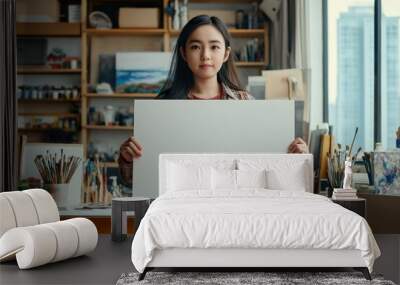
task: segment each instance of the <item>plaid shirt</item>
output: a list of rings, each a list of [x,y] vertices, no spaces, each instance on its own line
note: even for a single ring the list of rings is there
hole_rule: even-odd
[[[234,90],[230,88],[224,84],[222,84],[223,90],[223,99],[226,100],[252,100],[255,98],[247,92],[245,91],[240,91]],[[126,161],[120,156],[118,160],[120,173],[122,178],[126,185],[132,186],[133,165],[133,162],[128,162]],[[188,98],[191,99],[193,98]]]
[[[255,98],[247,92],[245,91],[240,91],[234,90],[230,88],[224,84],[222,84],[224,95],[224,99],[231,100],[252,100]]]

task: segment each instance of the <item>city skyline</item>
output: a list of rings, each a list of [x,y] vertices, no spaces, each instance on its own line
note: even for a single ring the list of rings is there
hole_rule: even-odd
[[[329,121],[334,127],[334,133],[338,142],[342,144],[350,144],[356,127],[359,127],[358,138],[356,142],[357,147],[362,146],[364,150],[373,150],[374,128],[373,122],[374,118],[374,11],[372,6],[368,5],[364,6],[356,5],[340,13],[336,23],[337,40],[336,45],[336,75],[331,77],[337,79],[331,84],[336,84],[335,88],[330,88],[329,109]],[[394,148],[395,142],[395,131],[400,123],[400,17],[382,15],[382,86],[381,90],[382,102],[382,142],[385,148]],[[332,95],[331,90],[337,91]]]

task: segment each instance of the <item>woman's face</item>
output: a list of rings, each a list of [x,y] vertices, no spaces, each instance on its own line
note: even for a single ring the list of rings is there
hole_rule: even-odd
[[[192,32],[188,39],[184,48],[180,50],[181,54],[191,70],[195,78],[204,79],[215,77],[220,69],[223,63],[228,60],[230,49],[225,47],[225,42],[222,34],[212,25],[203,25]]]

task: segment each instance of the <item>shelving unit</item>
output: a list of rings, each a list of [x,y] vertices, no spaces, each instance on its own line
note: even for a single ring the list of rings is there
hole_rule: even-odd
[[[70,133],[74,133],[78,131],[76,130],[69,129],[53,128],[40,128],[36,127],[38,128],[19,128],[18,131],[21,132],[51,132],[60,131]]]
[[[69,113],[51,112],[39,112],[35,113],[29,112],[22,112],[18,114],[24,116],[49,116],[66,117],[77,117],[81,114]]]
[[[83,125],[83,128],[89,130],[104,130],[121,131],[132,131],[134,127],[135,126],[114,126],[96,125]]]
[[[237,62],[234,64],[238,67],[263,67],[267,64],[264,62]]]
[[[85,95],[86,97],[99,98],[153,98],[157,97],[157,94],[151,93],[121,93],[107,94],[89,93]]]
[[[265,32],[265,29],[228,29],[229,33],[234,37],[260,37],[264,36]],[[181,31],[173,30],[167,30],[167,34],[168,33],[172,36],[178,36],[180,32]]]
[[[81,34],[81,23],[69,23],[57,22],[55,23],[17,23],[16,28],[18,36],[32,36],[53,37],[79,37]]]
[[[116,162],[103,162],[99,164],[103,167],[111,168],[115,168],[118,167],[118,163]]]
[[[137,29],[133,28],[129,29],[125,28],[120,28],[116,29],[86,29],[85,32],[86,32],[88,36],[162,36],[167,31],[164,29]]]
[[[52,140],[54,134],[62,133],[60,140],[66,139],[75,142],[80,140],[80,113],[70,113],[71,109],[79,108],[81,102],[81,98],[69,99],[52,99],[43,97],[40,99],[18,99],[19,111],[18,115],[24,120],[35,117],[52,117],[64,120],[74,120],[74,129],[64,128],[58,128],[50,127],[44,123],[42,127],[23,127],[18,129],[19,134],[28,134],[28,142],[40,142]],[[81,23],[53,22],[20,22],[16,23],[16,37],[25,38],[47,38],[48,42],[51,47],[55,42],[64,41],[73,41],[73,38],[77,39],[81,39]],[[70,76],[79,80],[82,70],[79,68],[74,69],[60,68],[53,68],[50,66],[17,66],[17,73],[20,81],[18,85],[42,86],[47,84],[48,81],[53,82],[53,78],[56,78],[55,82],[63,82],[65,77],[69,80]],[[25,124],[26,120],[23,126],[29,126],[29,124]],[[52,38],[64,38],[54,40]],[[37,81],[42,83],[35,84]],[[47,81],[46,77],[51,79]],[[70,82],[74,81],[72,78]]]
[[[52,103],[50,104],[57,103],[63,104],[66,103],[74,103],[79,104],[81,101],[81,99],[41,99],[20,99],[19,101],[18,99],[18,104],[39,104]]]
[[[33,66],[25,66],[21,67],[18,67],[17,72],[19,74],[44,74],[42,75],[49,74],[79,74],[81,73],[81,69],[66,69],[64,68],[56,69],[45,66],[41,67]]]

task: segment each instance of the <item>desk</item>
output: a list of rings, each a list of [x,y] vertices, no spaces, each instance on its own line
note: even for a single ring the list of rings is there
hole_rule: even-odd
[[[374,234],[400,234],[400,196],[394,196],[378,194],[371,193],[357,192],[358,197],[365,198],[367,202],[367,220]]]

